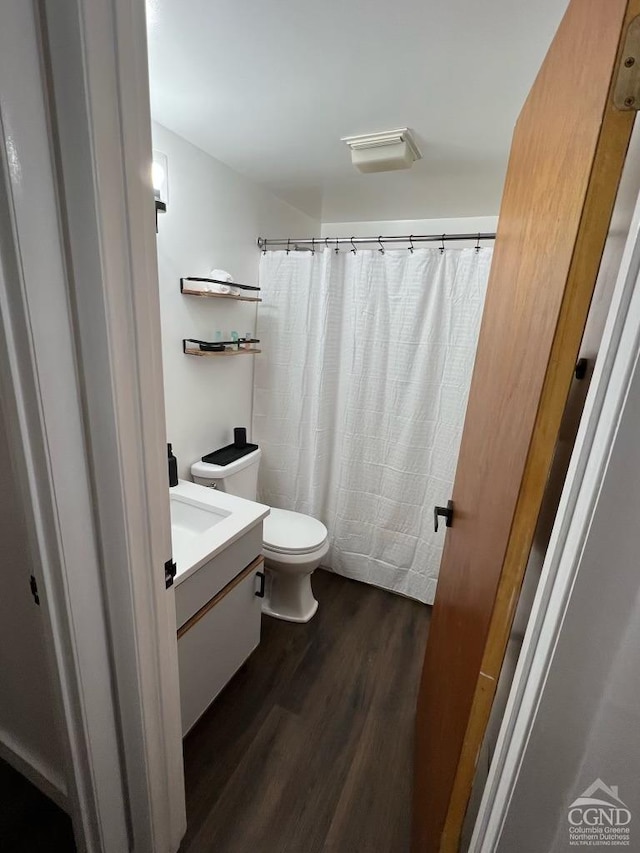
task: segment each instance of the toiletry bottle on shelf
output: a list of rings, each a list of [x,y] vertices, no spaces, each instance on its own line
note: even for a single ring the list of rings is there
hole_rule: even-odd
[[[171,487],[178,485],[177,460],[172,451],[172,446],[169,442],[167,445],[168,451],[168,463],[169,485]]]

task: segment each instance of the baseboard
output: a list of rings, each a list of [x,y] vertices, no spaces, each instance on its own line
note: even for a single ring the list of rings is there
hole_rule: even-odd
[[[30,754],[5,731],[0,730],[0,758],[12,767],[27,779],[62,809],[68,812],[68,798],[65,780],[62,776]]]

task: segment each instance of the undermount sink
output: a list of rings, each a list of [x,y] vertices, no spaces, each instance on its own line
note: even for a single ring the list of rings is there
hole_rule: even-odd
[[[206,562],[218,554],[264,518],[269,512],[268,507],[192,483],[180,481],[178,485],[170,489],[170,503],[172,550],[177,569],[175,583],[179,584]]]
[[[171,531],[174,554],[179,555],[183,554],[194,545],[196,540],[211,531],[215,526],[229,517],[230,512],[198,502],[180,495],[170,494]]]
[[[171,517],[172,531],[180,538],[191,538],[205,533],[221,521],[228,517],[231,513],[210,506],[206,507],[191,500],[171,495]]]

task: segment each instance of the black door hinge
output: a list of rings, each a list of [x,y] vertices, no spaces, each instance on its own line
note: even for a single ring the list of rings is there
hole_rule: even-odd
[[[165,584],[167,589],[172,586],[177,572],[177,567],[175,562],[171,559],[165,562]]]
[[[574,375],[577,380],[582,380],[586,377],[588,365],[588,360],[585,358],[579,358],[575,366]]]
[[[35,604],[39,606],[40,602],[38,591],[37,583],[35,578],[32,574],[30,577],[30,588]]]

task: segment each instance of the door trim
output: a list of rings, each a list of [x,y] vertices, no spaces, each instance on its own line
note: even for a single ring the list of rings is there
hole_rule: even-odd
[[[11,193],[0,194],[0,237],[11,268],[0,269],[0,345],[8,357],[0,360],[1,391],[13,409],[11,438],[31,514],[37,579],[52,652],[51,669],[59,684],[61,729],[68,742],[69,799],[78,851],[127,850],[175,853],[186,828],[174,591],[165,589],[164,564],[171,553],[153,192],[151,188],[151,144],[144,4],[133,0],[9,0],[0,11],[3,73],[0,77],[4,181]]]
[[[580,569],[580,558],[586,541],[598,496],[640,350],[640,197],[636,205],[601,346],[571,462],[523,644],[469,850],[473,853],[489,853],[496,849],[547,678],[573,588]]]
[[[154,198],[151,183],[152,150],[146,36],[145,5],[137,0],[41,0],[45,55],[49,77],[61,207],[64,218],[71,301],[76,327],[76,344],[89,446],[93,493],[103,564],[103,582],[109,623],[133,850],[176,851],[186,827],[174,589],[165,587],[164,565],[171,556],[171,544]]]
[[[56,694],[59,728],[50,735],[60,739],[64,758],[62,794],[66,794],[78,850],[126,849],[128,843],[127,814],[118,729],[110,670],[110,649],[101,588],[101,569],[90,495],[91,489],[74,345],[74,325],[69,308],[68,285],[60,229],[56,177],[53,164],[36,4],[9,0],[0,9],[0,184],[0,389],[12,460],[22,495],[27,528],[30,535],[30,560],[37,583],[51,679]]]

